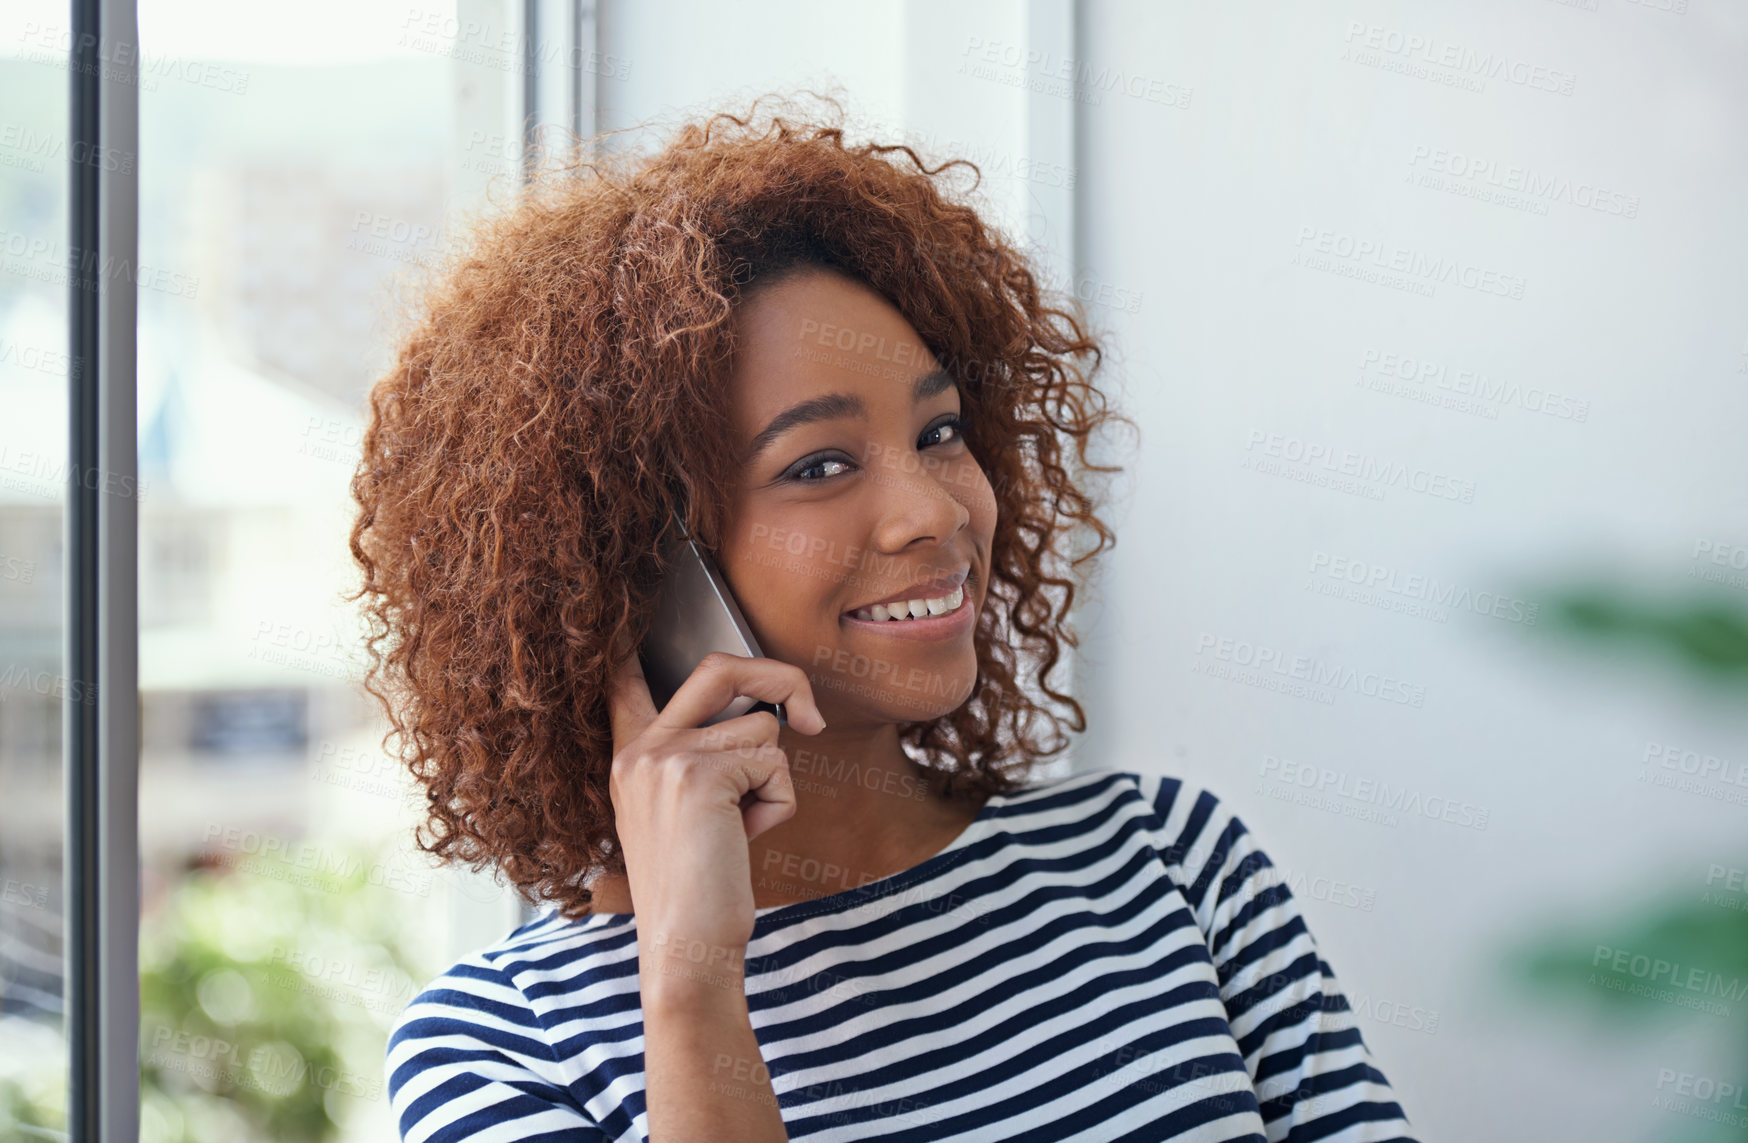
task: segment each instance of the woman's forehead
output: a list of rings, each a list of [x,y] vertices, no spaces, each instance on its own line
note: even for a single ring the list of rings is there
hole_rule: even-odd
[[[794,402],[830,392],[856,392],[876,401],[888,394],[906,400],[914,378],[937,369],[937,363],[914,328],[892,304],[867,285],[831,271],[808,271],[756,292],[740,306],[732,378],[738,427],[754,432]]]

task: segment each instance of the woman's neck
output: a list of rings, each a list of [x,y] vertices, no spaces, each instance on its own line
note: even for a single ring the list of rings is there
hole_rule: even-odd
[[[788,757],[797,806],[795,815],[749,842],[755,908],[767,908],[820,898],[889,876],[922,863],[951,844],[974,820],[987,799],[981,792],[948,797],[939,776],[912,761],[901,746],[896,723],[862,729],[831,726],[819,735],[806,735],[784,728],[778,743]],[[624,876],[603,876],[593,883],[592,913],[629,913],[635,911]]]

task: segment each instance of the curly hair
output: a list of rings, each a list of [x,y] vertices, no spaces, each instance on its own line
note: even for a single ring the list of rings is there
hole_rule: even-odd
[[[587,913],[594,871],[624,872],[608,788],[613,745],[607,693],[613,667],[636,653],[653,615],[676,491],[690,532],[713,551],[724,528],[740,452],[729,434],[728,364],[734,347],[731,317],[750,290],[810,264],[833,268],[865,283],[895,306],[960,386],[970,445],[998,499],[986,604],[974,632],[979,685],[963,705],[931,721],[901,724],[901,743],[949,789],[1013,790],[1033,764],[1067,748],[1064,728],[1086,729],[1084,709],[1049,681],[1066,645],[1079,646],[1067,618],[1076,590],[1069,572],[1116,542],[1087,484],[1088,473],[1122,471],[1088,459],[1088,440],[1114,413],[1090,380],[1103,355],[1077,302],[1042,288],[1028,260],[941,185],[961,158],[930,169],[909,145],[847,145],[841,117],[755,120],[756,99],[745,117],[722,113],[682,126],[654,155],[607,155],[537,176],[514,208],[477,221],[423,289],[389,369],[375,381],[352,495],[359,507],[349,538],[368,628],[365,686],[392,723],[382,742],[423,787],[427,813],[415,843],[443,861],[498,866],[529,902],[554,901],[566,917]],[[1068,558],[1076,532],[1097,534],[1092,549]]]

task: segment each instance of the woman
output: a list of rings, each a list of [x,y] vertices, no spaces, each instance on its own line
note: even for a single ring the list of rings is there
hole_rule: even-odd
[[[371,679],[429,800],[428,851],[501,869],[528,897],[554,906],[451,968],[412,1002],[392,1033],[387,1062],[394,1111],[407,1140],[1398,1140],[1409,1130],[1291,896],[1240,821],[1212,793],[1163,775],[1101,770],[1027,783],[1029,769],[1064,750],[1085,714],[1049,677],[1068,642],[1074,568],[1115,542],[1086,487],[1088,441],[1113,415],[1079,366],[1100,352],[1073,315],[1047,306],[1026,264],[905,147],[847,146],[839,126],[753,125],[752,114],[686,127],[655,157],[624,157],[547,184],[480,234],[429,294],[420,323],[372,395],[352,543],[375,624]],[[638,664],[676,508],[716,558],[766,657],[711,656],[658,712]],[[738,694],[784,705],[787,724],[762,711],[704,726]]]

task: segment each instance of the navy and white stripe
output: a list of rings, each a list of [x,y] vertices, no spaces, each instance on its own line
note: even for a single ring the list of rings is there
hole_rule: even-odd
[[[816,1143],[952,1141],[1346,1143],[1410,1140],[1409,1127],[1294,899],[1242,823],[1208,791],[1170,777],[1104,770],[1054,779],[990,801],[950,847],[909,871],[813,901],[759,910],[745,965],[750,1015],[790,1139]],[[608,913],[567,922],[550,911],[439,976],[400,1016],[386,1061],[393,1108],[405,1143],[516,1141],[647,1143],[634,916]]]

